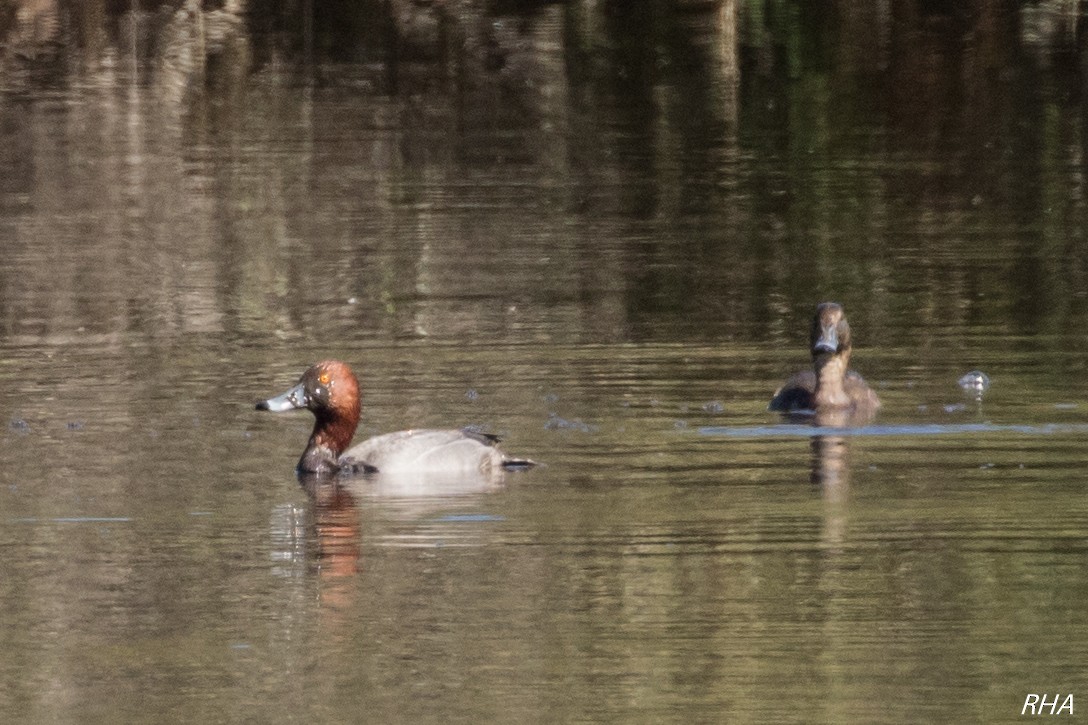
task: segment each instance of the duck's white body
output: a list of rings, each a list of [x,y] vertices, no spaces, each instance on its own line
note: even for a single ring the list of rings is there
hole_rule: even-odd
[[[513,464],[511,460],[493,445],[493,440],[471,432],[457,429],[447,430],[415,429],[395,432],[373,437],[351,447],[340,458],[341,468],[359,472],[375,472],[383,474],[425,473],[465,474],[474,473],[488,473]]]

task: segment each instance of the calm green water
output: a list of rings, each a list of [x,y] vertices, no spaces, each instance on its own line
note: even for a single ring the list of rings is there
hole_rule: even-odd
[[[0,254],[0,719],[12,722],[988,722],[1017,720],[1028,693],[1074,693],[1077,718],[1087,694],[1088,411],[1083,79],[1074,30],[1051,3],[943,15],[897,3],[850,3],[817,17],[794,3],[640,5],[638,11],[605,3],[463,5],[327,4],[310,19],[292,3],[252,2],[243,14],[125,13],[99,2],[52,14],[50,2],[19,2],[0,21]],[[500,481],[394,480],[305,489],[292,473],[312,420],[256,413],[252,401],[284,390],[310,362],[330,356],[353,364],[365,391],[360,436],[417,426],[478,425],[503,436],[506,449],[546,464]],[[764,410],[776,386],[805,363],[808,316],[826,298],[844,303],[856,337],[854,362],[885,402],[873,426],[848,432],[792,426]],[[971,368],[987,371],[994,384],[981,403],[965,399],[955,381]]]

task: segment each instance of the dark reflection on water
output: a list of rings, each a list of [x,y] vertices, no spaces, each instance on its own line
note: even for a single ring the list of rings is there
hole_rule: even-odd
[[[463,3],[85,2],[19,0],[0,8],[0,607],[0,712],[10,721],[190,719],[437,721],[996,721],[1017,717],[1027,692],[1072,692],[1085,678],[1085,361],[1084,28],[1063,3],[946,3],[522,2]],[[340,486],[299,484],[291,471],[311,426],[305,415],[270,422],[251,411],[257,396],[331,355],[351,362],[365,389],[361,436],[415,426],[478,425],[545,467],[489,482],[360,479]],[[807,363],[805,336],[812,305],[831,298],[848,307],[855,338],[854,364],[884,401],[876,422],[859,428],[792,426],[765,410],[776,384]],[[978,369],[992,381],[982,400],[966,398],[956,381]]]

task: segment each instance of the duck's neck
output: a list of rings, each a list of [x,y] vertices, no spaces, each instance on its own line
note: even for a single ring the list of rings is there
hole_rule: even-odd
[[[335,415],[324,415],[317,418],[306,449],[298,462],[297,471],[305,473],[332,473],[340,470],[339,457],[350,443],[358,421],[345,416]]]
[[[845,391],[844,384],[849,357],[848,353],[843,353],[815,358],[815,370],[817,379],[814,395],[816,408],[839,408],[851,406],[851,400]]]

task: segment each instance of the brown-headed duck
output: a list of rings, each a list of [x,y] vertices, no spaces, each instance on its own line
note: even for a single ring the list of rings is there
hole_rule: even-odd
[[[880,406],[878,397],[859,374],[848,369],[851,352],[851,332],[842,306],[833,302],[824,302],[817,306],[810,333],[810,349],[813,360],[813,369],[799,372],[790,377],[782,387],[778,389],[769,405],[769,410],[787,413],[810,412],[831,421],[859,422],[871,418]]]
[[[424,429],[400,431],[370,438],[348,449],[357,427],[361,408],[358,381],[350,367],[343,362],[331,360],[317,363],[306,370],[296,385],[281,395],[256,403],[256,409],[278,412],[307,408],[315,415],[315,424],[307,446],[297,465],[299,474],[368,473],[489,473],[506,469],[519,469],[534,466],[534,461],[509,457],[496,448],[497,437],[461,429],[443,430]]]

